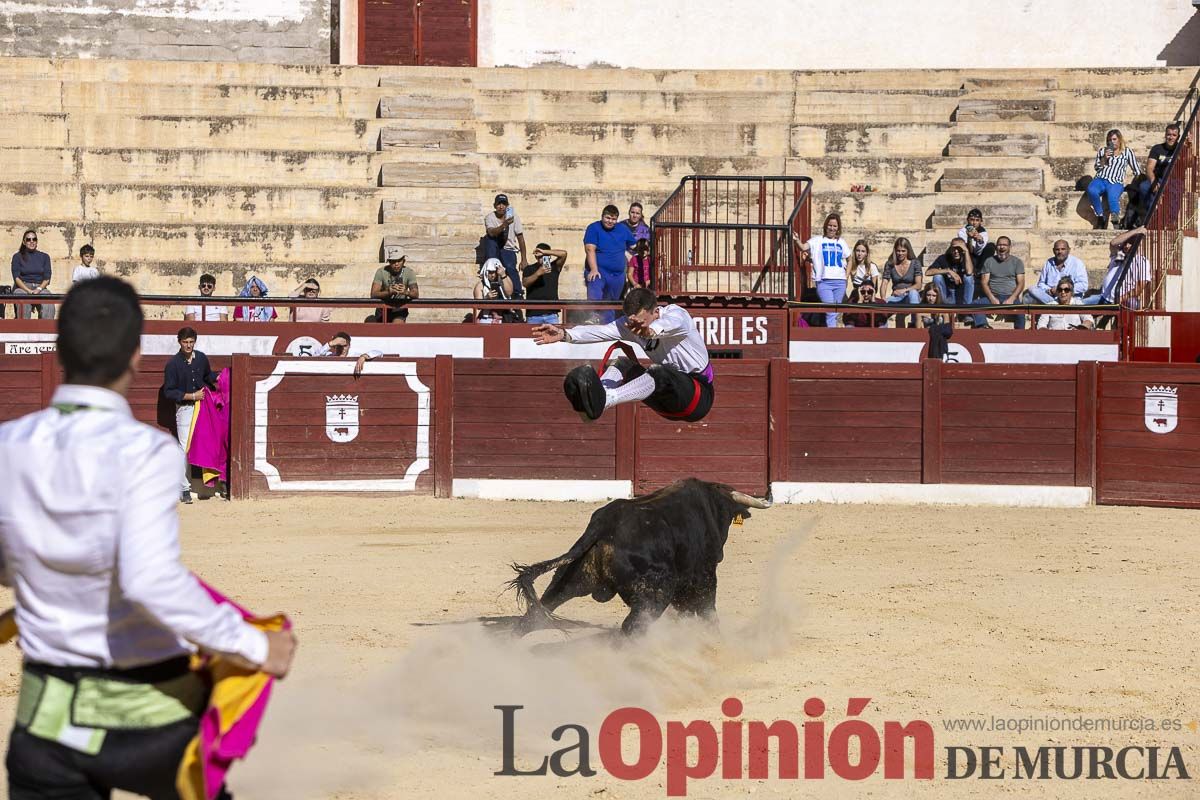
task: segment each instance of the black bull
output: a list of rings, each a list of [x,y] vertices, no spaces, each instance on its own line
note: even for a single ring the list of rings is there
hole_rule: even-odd
[[[572,598],[589,595],[598,602],[607,602],[617,595],[631,608],[621,627],[626,634],[638,631],[658,618],[671,605],[681,612],[710,617],[715,614],[717,566],[721,561],[730,526],[736,517],[749,518],[749,508],[769,508],[770,502],[742,494],[729,486],[688,478],[641,498],[616,500],[595,511],[585,532],[563,556],[530,565],[512,564],[518,576],[507,585],[518,592],[527,609],[518,629],[532,630],[551,620],[554,610]],[[534,580],[552,569],[556,571],[540,600],[535,593]]]

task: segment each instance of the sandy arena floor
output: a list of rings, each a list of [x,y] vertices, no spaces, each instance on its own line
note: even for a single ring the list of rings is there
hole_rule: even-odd
[[[867,507],[773,508],[732,529],[719,577],[720,632],[666,618],[637,646],[614,647],[597,628],[583,628],[564,643],[552,636],[522,641],[497,632],[500,623],[477,620],[516,613],[515,598],[501,592],[511,561],[531,562],[559,555],[581,534],[594,505],[395,498],[310,498],[237,503],[203,502],[183,509],[185,561],[206,579],[257,611],[289,611],[302,639],[294,673],[280,688],[253,760],[234,769],[231,785],[240,800],[259,798],[665,798],[664,769],[637,783],[615,780],[601,769],[594,745],[603,715],[623,705],[644,705],[662,719],[723,721],[719,703],[730,695],[743,700],[746,720],[807,720],[801,706],[811,696],[827,702],[826,732],[844,719],[847,697],[873,698],[862,717],[879,730],[885,720],[928,720],[936,732],[935,780],[848,782],[828,772],[820,781],[696,780],[687,796],[925,797],[929,796],[1194,797],[1200,794],[1200,731],[1186,727],[1170,732],[951,733],[942,726],[950,718],[1114,717],[1191,720],[1200,718],[1196,613],[1200,550],[1196,512],[1105,508],[1074,511]],[[945,748],[954,745],[1027,745],[1179,745],[1192,781],[947,781]],[[517,717],[518,764],[526,770],[539,761],[547,734],[559,724],[580,723],[592,732],[594,777],[493,777],[501,765],[499,704],[527,706]],[[605,605],[579,599],[563,608],[564,616],[611,628],[626,612],[619,599]],[[7,647],[0,656],[0,714],[6,727],[14,711],[18,654]]]

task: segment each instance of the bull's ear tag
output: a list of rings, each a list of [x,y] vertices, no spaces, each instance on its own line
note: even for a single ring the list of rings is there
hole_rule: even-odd
[[[740,526],[743,525],[744,518],[740,513],[733,518],[732,524]]]

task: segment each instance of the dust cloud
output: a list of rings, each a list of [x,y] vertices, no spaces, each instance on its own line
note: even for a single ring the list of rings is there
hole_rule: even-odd
[[[711,706],[716,721],[720,701],[737,687],[739,669],[783,653],[793,642],[801,614],[798,593],[783,580],[789,562],[816,521],[778,543],[764,571],[763,582],[749,618],[737,624],[725,621],[715,626],[694,618],[666,614],[641,637],[629,640],[614,631],[583,627],[565,632],[537,632],[522,639],[478,621],[438,626],[423,633],[396,663],[361,674],[348,684],[346,665],[319,665],[305,674],[294,674],[271,707],[250,760],[233,768],[230,784],[237,797],[319,798],[388,784],[383,768],[390,760],[424,751],[453,750],[477,753],[499,768],[501,753],[499,705],[517,705],[517,756],[552,752],[551,731],[562,724],[580,724],[595,733],[604,717],[619,706],[642,706],[661,717],[674,708],[698,704]]]

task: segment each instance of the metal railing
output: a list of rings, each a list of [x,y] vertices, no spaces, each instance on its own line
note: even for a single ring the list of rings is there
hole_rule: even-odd
[[[1181,275],[1184,238],[1197,236],[1197,213],[1200,188],[1200,92],[1200,73],[1182,103],[1178,119],[1182,120],[1179,141],[1163,175],[1157,177],[1157,186],[1149,203],[1145,221],[1147,232],[1140,242],[1135,243],[1114,286],[1123,288],[1116,294],[1124,298],[1122,305],[1130,310],[1164,311],[1166,306],[1166,287],[1168,275]],[[1128,334],[1129,348],[1149,346],[1152,324],[1148,318],[1133,314],[1130,320],[1132,327]],[[1129,275],[1139,253],[1149,261],[1148,281],[1137,274]]]
[[[812,181],[809,177],[787,176],[688,176],[651,217],[652,288],[661,296],[674,297],[693,295],[753,296],[788,300],[795,299],[804,279],[798,273],[800,261],[793,234],[807,241],[811,232]]]

